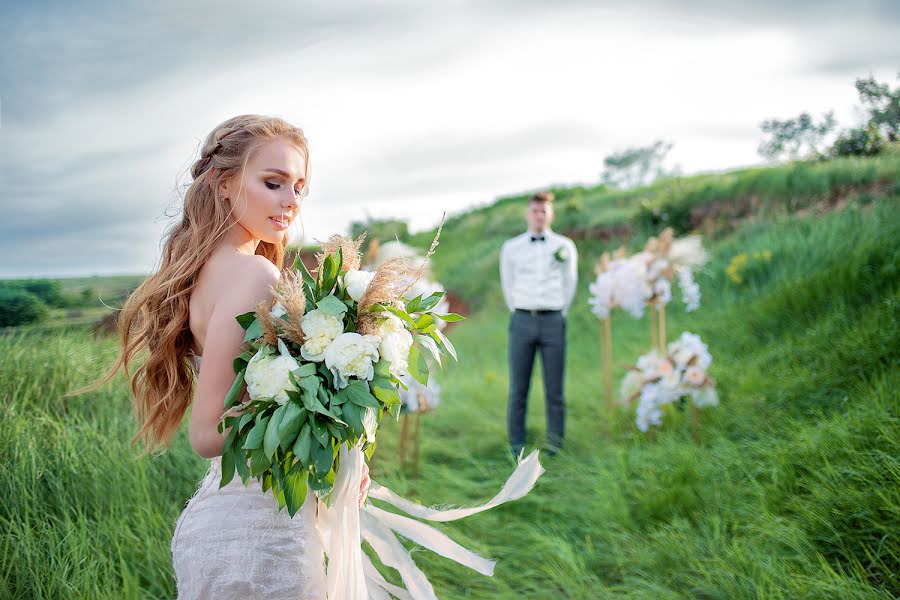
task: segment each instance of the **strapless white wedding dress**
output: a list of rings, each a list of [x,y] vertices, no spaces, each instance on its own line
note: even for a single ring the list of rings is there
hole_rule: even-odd
[[[317,500],[310,492],[301,508],[292,519],[285,508],[280,511],[271,492],[263,493],[260,482],[251,477],[246,488],[237,474],[228,485],[220,489],[221,471],[221,456],[210,459],[208,472],[178,518],[170,545],[177,587],[177,600],[215,599],[220,600],[240,599],[291,600],[311,599],[322,600],[325,596],[324,554],[316,525]]]

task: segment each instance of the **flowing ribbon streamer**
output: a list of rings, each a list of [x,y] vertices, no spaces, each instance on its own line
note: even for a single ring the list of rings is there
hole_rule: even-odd
[[[317,522],[328,563],[326,575],[327,599],[332,600],[389,600],[393,597],[402,600],[436,600],[436,595],[426,576],[416,565],[409,553],[396,537],[397,533],[440,555],[488,576],[492,576],[496,561],[484,558],[460,545],[435,528],[409,517],[389,512],[367,503],[360,509],[358,505],[364,455],[358,444],[352,448],[342,445],[340,449],[340,463],[332,494],[333,506],[329,507],[320,500]],[[371,480],[368,496],[388,503],[413,517],[438,522],[457,520],[525,496],[533,487],[544,470],[538,459],[538,450],[521,460],[498,494],[485,504],[468,508],[436,509],[423,506],[401,497],[386,487]],[[399,571],[406,589],[388,583],[363,552],[361,545],[363,538],[370,544],[382,563]]]

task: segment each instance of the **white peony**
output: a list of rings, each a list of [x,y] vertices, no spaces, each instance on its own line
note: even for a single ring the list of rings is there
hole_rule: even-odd
[[[352,376],[365,380],[371,380],[374,375],[374,364],[379,360],[378,337],[369,335],[365,336],[351,332],[339,335],[326,349],[324,357],[325,364],[334,376],[334,381],[336,389],[344,389]]]
[[[343,322],[342,317],[330,316],[317,308],[305,314],[301,322],[301,326],[306,337],[305,341],[301,348],[301,356],[306,360],[313,362],[320,362],[324,360],[326,350],[333,341],[343,333]]]
[[[406,329],[401,319],[394,314],[388,314],[379,324],[379,350],[381,358],[390,362],[390,373],[399,378],[409,371],[408,358],[409,352],[413,342],[412,334]]]
[[[376,273],[375,271],[363,271],[354,269],[350,269],[344,275],[344,283],[348,294],[354,301],[359,302],[362,298]]]
[[[289,352],[283,341],[278,339],[280,354],[274,354],[264,345],[248,362],[244,377],[250,399],[257,400],[263,398],[272,398],[279,404],[283,404],[289,399],[286,391],[295,389],[289,378],[289,373],[299,368],[299,365]]]

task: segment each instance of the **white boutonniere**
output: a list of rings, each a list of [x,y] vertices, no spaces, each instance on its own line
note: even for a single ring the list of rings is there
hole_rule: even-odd
[[[566,262],[569,258],[569,252],[565,246],[561,246],[554,252],[553,256],[556,261],[561,263]]]

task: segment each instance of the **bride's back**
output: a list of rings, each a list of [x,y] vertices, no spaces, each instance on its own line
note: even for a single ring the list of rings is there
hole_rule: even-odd
[[[218,303],[239,291],[240,275],[249,271],[259,274],[260,271],[277,271],[277,267],[265,258],[257,255],[251,256],[224,249],[219,249],[213,253],[198,273],[198,281],[190,295],[189,306],[189,327],[192,334],[196,354],[202,356],[213,311]]]

